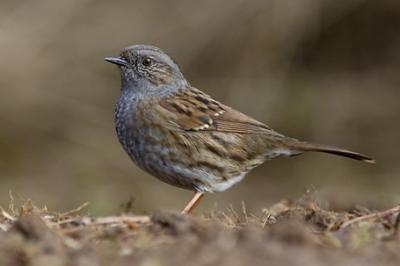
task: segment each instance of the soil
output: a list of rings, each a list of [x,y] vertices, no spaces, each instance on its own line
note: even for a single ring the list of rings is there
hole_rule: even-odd
[[[157,212],[149,217],[130,214],[108,217],[91,217],[83,214],[85,205],[66,213],[55,213],[35,206],[29,201],[25,201],[18,209],[12,202],[7,210],[2,209],[0,217],[0,266],[45,265],[57,266],[62,265],[86,266],[103,265],[119,266],[132,265],[154,266],[163,265],[288,265],[400,265],[399,205],[383,211],[372,211],[361,207],[332,211],[322,209],[316,201],[309,197],[304,197],[295,201],[285,200],[265,209],[259,214],[248,214],[244,205],[241,211],[230,210],[223,212],[200,216],[199,214],[185,215],[175,212]]]

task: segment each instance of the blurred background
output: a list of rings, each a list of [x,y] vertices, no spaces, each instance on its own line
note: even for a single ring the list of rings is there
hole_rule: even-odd
[[[256,211],[284,198],[294,198],[311,189],[333,201],[352,202],[367,205],[375,202],[400,202],[400,139],[400,2],[396,0],[357,0],[339,1],[317,0],[259,0],[149,1],[39,0],[21,1],[1,0],[0,7],[0,205],[6,207],[9,201],[9,190],[16,197],[30,198],[40,205],[46,205],[53,210],[67,210],[89,200],[92,214],[116,213],[121,210],[121,204],[133,198],[133,210],[148,213],[160,208],[181,209],[193,193],[164,184],[133,165],[118,143],[113,124],[113,112],[120,85],[118,68],[103,61],[104,57],[118,54],[123,47],[134,44],[152,44],[160,47],[173,57],[191,84],[220,100],[266,123],[278,131],[290,136],[338,146],[365,153],[377,159],[377,166],[324,154],[307,154],[299,157],[273,160],[253,170],[242,183],[225,192],[207,196],[200,207],[202,211],[238,206],[244,200],[248,209]]]

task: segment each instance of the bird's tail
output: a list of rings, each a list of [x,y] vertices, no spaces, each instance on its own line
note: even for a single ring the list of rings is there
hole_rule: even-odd
[[[363,161],[369,163],[375,163],[375,160],[370,157],[363,154],[354,152],[347,150],[331,146],[311,143],[299,141],[295,141],[291,143],[290,148],[299,152],[313,151],[318,152],[322,152],[337,155],[346,157],[357,160]]]

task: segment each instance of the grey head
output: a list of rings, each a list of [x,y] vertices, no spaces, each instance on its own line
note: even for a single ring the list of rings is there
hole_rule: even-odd
[[[152,96],[159,95],[165,95],[182,88],[187,87],[188,83],[181,72],[177,64],[165,53],[159,48],[149,45],[134,45],[123,49],[118,57],[111,57],[105,58],[105,60],[118,66],[121,74],[121,90],[129,90],[139,94]]]

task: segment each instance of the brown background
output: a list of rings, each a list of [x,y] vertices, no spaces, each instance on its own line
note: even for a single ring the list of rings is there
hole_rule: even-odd
[[[17,196],[29,198],[52,209],[67,209],[89,200],[91,213],[109,213],[118,211],[121,204],[133,196],[135,209],[142,213],[161,208],[180,209],[192,193],[166,185],[142,172],[130,162],[116,139],[113,123],[113,109],[119,90],[119,76],[115,67],[104,62],[104,56],[116,55],[125,46],[142,43],[159,46],[171,55],[192,84],[228,104],[263,121],[280,132],[298,138],[340,146],[366,153],[376,158],[379,163],[375,166],[322,154],[310,154],[294,158],[274,160],[254,170],[244,181],[227,192],[208,196],[202,210],[212,210],[217,203],[220,209],[245,201],[249,209],[257,210],[279,199],[296,197],[308,189],[315,190],[333,200],[361,203],[399,201],[400,111],[400,2],[396,0],[369,1],[287,0],[250,1],[244,0],[170,1],[105,1],[83,0],[58,1],[48,0],[18,1],[2,0],[0,6],[0,206],[8,205],[10,189]]]

